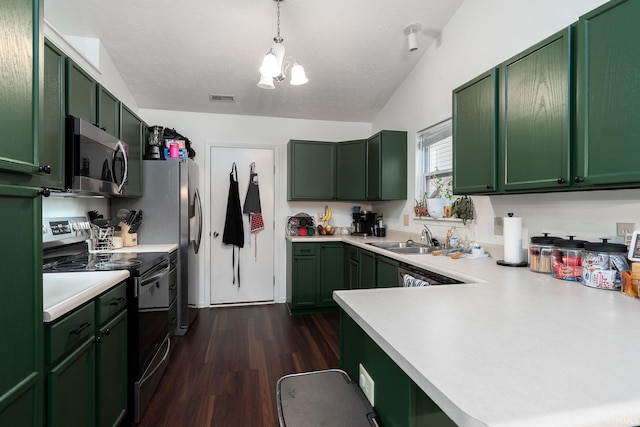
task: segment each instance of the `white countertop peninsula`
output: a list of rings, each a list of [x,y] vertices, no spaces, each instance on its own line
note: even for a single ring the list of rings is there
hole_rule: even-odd
[[[636,331],[640,318],[640,302],[617,292],[589,288],[578,283],[558,280],[548,275],[531,272],[526,268],[496,266],[497,253],[493,258],[454,260],[443,256],[421,255],[399,255],[365,244],[380,239],[345,236],[316,238],[287,237],[294,242],[333,240],[344,241],[399,260],[466,281],[469,284],[415,288],[393,288],[335,291],[334,300],[453,421],[462,426],[619,426],[640,424],[640,371],[637,366],[640,344]]]

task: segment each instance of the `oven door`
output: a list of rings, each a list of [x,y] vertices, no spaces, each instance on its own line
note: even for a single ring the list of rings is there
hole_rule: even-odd
[[[136,281],[137,307],[138,363],[137,379],[140,378],[151,362],[156,352],[168,334],[169,326],[169,279],[170,263],[168,257],[149,271],[139,277]]]
[[[114,195],[122,194],[128,175],[128,145],[88,122],[80,118],[67,116],[67,159],[66,186],[74,192],[91,194]]]

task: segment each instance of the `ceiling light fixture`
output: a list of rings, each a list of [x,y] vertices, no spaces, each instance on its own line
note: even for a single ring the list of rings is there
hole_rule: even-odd
[[[407,26],[404,31],[408,38],[408,43],[409,51],[412,52],[418,49],[417,38],[417,33],[421,31],[421,24],[417,23],[414,23]]]
[[[290,85],[302,85],[308,82],[304,69],[293,56],[285,57],[285,49],[282,43],[283,39],[280,35],[280,3],[284,0],[274,0],[277,4],[277,35],[273,39],[275,43],[266,54],[259,70],[261,75],[257,86],[264,89],[275,89],[274,81],[279,82],[285,80],[287,71],[291,68],[291,74]]]

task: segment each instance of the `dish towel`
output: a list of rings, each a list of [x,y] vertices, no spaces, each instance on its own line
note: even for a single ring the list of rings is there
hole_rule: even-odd
[[[240,203],[237,169],[235,162],[233,162],[229,177],[230,182],[225,223],[223,235],[223,243],[233,245],[238,247],[237,277],[238,284],[238,289],[240,286],[240,250],[244,245],[244,231],[242,213]],[[233,285],[235,285],[236,281],[235,247],[232,250]]]
[[[250,163],[250,177],[242,213],[249,214],[249,241],[251,241],[251,234],[255,235],[260,231],[264,229],[264,223],[262,215],[258,181],[258,175],[256,172],[255,162]],[[254,257],[257,262],[257,235],[254,238]]]

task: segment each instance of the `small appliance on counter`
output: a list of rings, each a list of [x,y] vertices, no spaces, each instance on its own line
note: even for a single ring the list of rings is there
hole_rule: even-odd
[[[144,159],[149,160],[164,160],[164,127],[155,125],[148,127],[149,133],[149,137]]]
[[[378,216],[375,212],[365,211],[360,211],[352,213],[353,221],[352,225],[353,227],[353,232],[350,234],[357,236],[371,236],[375,235],[375,230],[377,223],[376,223]]]

